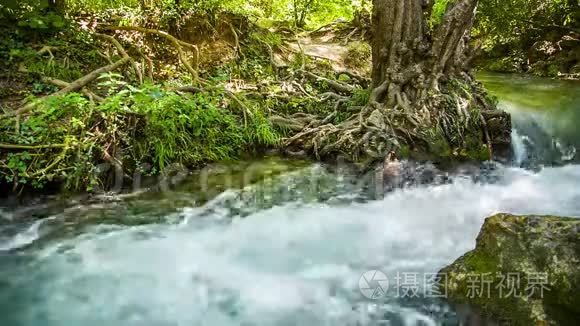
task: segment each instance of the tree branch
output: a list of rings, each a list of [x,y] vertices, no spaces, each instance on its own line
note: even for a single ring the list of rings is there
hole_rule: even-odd
[[[0,143],[0,148],[7,149],[13,149],[30,150],[39,149],[58,148],[62,148],[66,147],[66,144],[59,144],[39,145],[26,145],[10,144],[6,144]]]
[[[33,109],[42,102],[50,98],[57,96],[61,96],[81,89],[91,82],[98,78],[101,74],[109,72],[114,70],[122,66],[130,61],[130,58],[123,58],[118,61],[110,65],[97,69],[90,73],[78,79],[71,83],[66,87],[52,94],[36,99],[14,111],[12,111],[7,114],[0,116],[2,118],[20,115],[29,111]]]

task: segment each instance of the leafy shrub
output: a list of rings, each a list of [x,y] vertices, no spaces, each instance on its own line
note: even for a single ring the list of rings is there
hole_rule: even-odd
[[[67,26],[67,22],[62,15],[49,9],[49,0],[4,0],[0,7],[0,27],[21,33],[50,34],[61,31]]]
[[[22,121],[18,133],[14,128],[14,121],[9,119],[0,122],[0,144],[18,144],[21,148],[0,153],[0,182],[28,185],[41,188],[48,182],[59,181],[69,190],[91,190],[106,180],[99,166],[103,163],[121,164],[129,176],[143,164],[149,164],[153,173],[161,171],[173,163],[180,163],[186,166],[194,166],[207,162],[233,159],[246,151],[262,147],[273,146],[278,143],[278,136],[262,113],[255,109],[245,120],[238,110],[222,105],[226,98],[219,92],[212,94],[198,94],[188,98],[149,84],[139,88],[123,85],[122,90],[107,97],[102,103],[96,104],[75,93],[49,99],[36,109],[26,120]]]

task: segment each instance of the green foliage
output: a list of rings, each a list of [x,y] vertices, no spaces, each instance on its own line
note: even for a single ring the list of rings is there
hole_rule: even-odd
[[[345,63],[352,67],[356,68],[360,68],[367,67],[371,64],[369,61],[371,57],[371,46],[367,42],[361,41],[355,41],[348,44],[347,55],[346,53]]]
[[[369,2],[365,1],[356,4],[349,0],[214,0],[62,0],[57,0],[61,5],[55,8],[49,6],[49,0],[5,0],[0,6],[0,20],[5,22],[6,27],[12,27],[17,25],[23,30],[46,33],[50,33],[61,30],[68,25],[63,15],[73,16],[88,15],[110,21],[114,20],[129,24],[146,23],[143,19],[155,20],[163,26],[187,16],[198,14],[205,14],[211,16],[224,11],[243,15],[257,22],[287,21],[300,28],[316,28],[338,19],[351,20],[356,10],[362,6],[368,7]],[[154,15],[143,15],[144,11]]]
[[[81,69],[81,67],[69,65],[64,64],[59,62],[42,60],[30,60],[29,64],[25,64],[28,71],[32,73],[37,73],[41,75],[53,77],[62,80],[69,80],[71,81],[79,78],[83,76]]]
[[[156,167],[163,169],[169,164],[176,162],[186,165],[192,165],[202,162],[223,160],[233,158],[244,145],[243,130],[242,124],[233,116],[217,108],[217,103],[206,95],[198,94],[191,98],[185,99],[176,94],[168,93],[152,97],[142,93],[135,98],[135,103],[132,108],[137,113],[143,116],[143,125],[139,128],[142,134],[136,135],[137,141],[136,152],[134,156],[153,162]]]
[[[455,2],[455,0],[436,0],[434,4],[433,3],[433,8],[431,13],[431,17],[429,19],[429,24],[431,28],[440,24],[449,4]]]
[[[141,1],[137,0],[68,0],[66,8],[67,12],[71,13],[90,12],[99,12],[107,10],[126,7],[127,8],[138,8]]]
[[[36,33],[29,29],[20,29],[13,31],[9,37],[0,39],[0,66],[5,65],[8,70],[26,70],[29,74],[27,82],[38,82],[34,80],[39,76],[45,76],[67,81],[72,81],[82,76],[86,72],[106,64],[106,60],[99,54],[99,50],[95,45],[95,41],[88,32],[72,26],[70,26],[54,35],[42,35],[40,45],[31,43],[30,38],[35,39]],[[42,47],[43,51],[39,52]]]
[[[355,8],[352,5],[352,1],[346,0],[332,0],[328,1],[320,0],[288,0],[284,1],[280,1],[279,7],[284,8],[290,8],[289,12],[286,13],[286,19],[290,19],[294,22],[295,26],[302,28],[308,25],[314,28],[318,27],[340,18],[351,20],[353,16]],[[283,3],[287,3],[285,7]]]
[[[122,82],[113,74],[101,79],[100,86],[115,89],[101,104],[92,103],[75,92],[59,98],[51,98],[38,107],[26,120],[22,121],[18,133],[14,128],[14,121],[9,119],[0,122],[0,143],[30,146],[0,154],[3,162],[0,166],[0,182],[28,185],[41,188],[48,182],[57,181],[72,190],[91,190],[106,179],[101,170],[100,164],[118,161],[129,175],[143,164],[150,164],[153,171],[160,171],[174,163],[193,166],[206,162],[232,159],[249,150],[277,145],[279,137],[263,114],[257,108],[245,120],[238,110],[222,106],[226,100],[220,92],[185,97],[152,85],[135,88]]]
[[[350,98],[348,104],[350,106],[363,106],[368,104],[369,99],[371,91],[370,89],[356,89]]]
[[[536,41],[545,37],[552,32],[565,33],[567,28],[580,28],[580,7],[577,0],[511,0],[489,1],[480,1],[476,23],[474,29],[475,35],[486,39],[485,47],[489,49],[502,44],[512,44],[512,47],[518,47],[525,50]]]
[[[29,184],[40,189],[47,182],[63,177],[72,182],[87,171],[82,167],[76,165],[78,158],[90,152],[89,146],[93,143],[84,142],[83,122],[87,120],[88,101],[78,94],[70,94],[62,98],[49,100],[21,124],[18,131],[14,129],[14,122],[8,118],[0,124],[0,142],[4,143],[34,146],[41,144],[56,147],[43,149],[31,149],[23,151],[7,153],[8,165],[0,165],[0,175],[3,181],[17,183],[23,185]]]
[[[0,6],[0,28],[7,29],[20,33],[51,34],[63,30],[68,24],[61,14],[49,6],[49,0],[5,0]]]
[[[496,59],[491,59],[491,62],[485,66],[486,70],[495,72],[516,73],[521,73],[523,68],[523,58],[516,56],[510,56]]]

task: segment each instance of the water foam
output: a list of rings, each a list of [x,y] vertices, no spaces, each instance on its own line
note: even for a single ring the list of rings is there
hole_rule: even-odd
[[[298,324],[349,325],[352,320],[360,317],[361,311],[353,308],[362,300],[357,288],[360,275],[370,269],[378,268],[391,277],[398,272],[434,272],[475,246],[474,240],[485,217],[498,212],[580,215],[580,165],[543,169],[539,174],[515,168],[500,168],[498,181],[493,183],[475,183],[470,178],[458,177],[448,184],[415,187],[394,191],[381,200],[343,205],[338,204],[291,201],[252,213],[245,218],[223,219],[224,213],[215,207],[231,205],[232,195],[226,194],[210,203],[212,209],[185,209],[185,222],[177,224],[161,224],[92,232],[47,246],[33,258],[34,270],[14,284],[34,298],[35,305],[26,305],[18,320],[23,325],[56,325],[66,320],[67,324],[180,325],[294,325]],[[403,325],[414,325],[420,320],[435,325],[437,321],[429,314],[391,302],[388,307]]]

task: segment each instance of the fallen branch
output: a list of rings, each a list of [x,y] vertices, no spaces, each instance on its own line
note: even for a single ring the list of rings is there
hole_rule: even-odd
[[[303,130],[306,125],[296,120],[288,119],[280,116],[274,115],[269,118],[269,120],[273,125],[281,128],[290,129],[290,130],[298,132]]]
[[[332,92],[327,92],[320,95],[320,101],[324,102],[329,100],[332,99],[336,101],[347,100],[349,99],[349,97],[340,95],[336,93]]]
[[[37,52],[38,55],[43,55],[41,54],[48,53],[53,59],[54,57],[54,56],[52,52],[53,51],[58,49],[58,47],[53,46],[49,46],[47,45],[45,46],[44,46],[38,51]]]
[[[54,85],[59,87],[64,88],[70,87],[70,83],[58,79],[47,77],[41,77],[44,82],[50,83]],[[101,97],[93,93],[85,88],[83,88],[79,91],[84,95],[90,99],[92,99],[96,101],[97,102],[101,102],[105,100]]]
[[[243,56],[243,54],[241,50],[238,33],[236,31],[234,27],[230,22],[226,21],[224,22],[228,25],[229,25],[231,31],[234,37],[235,44],[234,49],[236,53],[237,56]]]
[[[200,93],[204,92],[204,90],[200,88],[192,86],[181,86],[183,87],[179,87],[171,88],[170,91],[183,92],[194,94]]]
[[[6,144],[0,143],[0,148],[7,149],[13,149],[30,150],[41,149],[58,148],[62,148],[67,146],[64,144],[59,144],[39,145],[26,145],[10,144]]]

